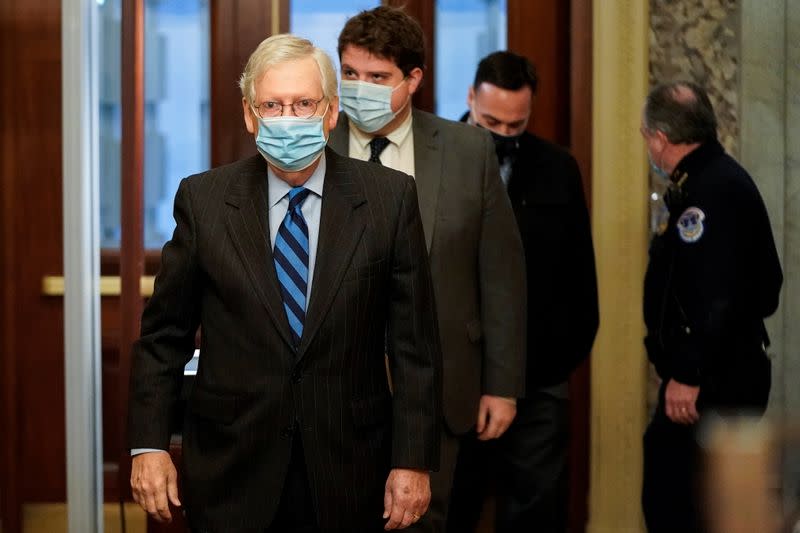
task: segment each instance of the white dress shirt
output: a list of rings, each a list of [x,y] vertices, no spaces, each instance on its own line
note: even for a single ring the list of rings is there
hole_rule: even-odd
[[[396,129],[385,136],[390,141],[379,157],[384,166],[403,172],[413,177],[415,171],[414,148],[412,121],[413,114],[409,113],[407,117]],[[376,136],[361,131],[350,121],[349,126],[349,157],[365,161],[369,160],[371,152],[369,142]]]

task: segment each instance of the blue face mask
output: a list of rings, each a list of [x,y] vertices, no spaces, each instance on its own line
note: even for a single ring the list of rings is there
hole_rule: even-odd
[[[397,114],[391,108],[392,94],[405,80],[393,88],[382,85],[356,80],[341,80],[340,103],[342,108],[354,124],[362,131],[368,133],[374,133],[388,124]]]
[[[668,173],[662,168],[655,163],[651,157],[648,157],[650,167],[653,173],[660,178],[668,182],[669,182],[670,178],[670,174]]]
[[[294,172],[302,170],[314,163],[320,156],[327,143],[324,133],[323,126],[324,112],[322,116],[314,116],[307,118],[300,118],[292,116],[284,116],[259,119],[259,128],[256,142],[258,150],[267,161],[279,169],[288,172]]]

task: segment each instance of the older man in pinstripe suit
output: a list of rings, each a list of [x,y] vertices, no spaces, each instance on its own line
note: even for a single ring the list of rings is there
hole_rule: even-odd
[[[413,180],[400,172],[342,157],[324,147],[338,116],[336,77],[328,57],[309,42],[286,34],[267,38],[251,56],[241,80],[245,123],[262,154],[185,179],[175,196],[176,231],[162,252],[162,267],[142,321],[142,335],[135,348],[130,401],[130,444],[134,458],[131,481],[135,498],[155,519],[170,520],[169,501],[179,506],[175,468],[165,451],[170,437],[169,421],[177,400],[182,368],[191,356],[196,328],[202,326],[202,355],[183,430],[182,497],[192,529],[207,532],[346,532],[404,528],[420,519],[430,500],[429,471],[438,467],[441,357],[427,253]],[[395,392],[390,396],[384,368],[384,346],[388,351]]]

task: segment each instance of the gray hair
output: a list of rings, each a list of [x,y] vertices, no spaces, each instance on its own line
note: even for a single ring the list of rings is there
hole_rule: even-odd
[[[662,131],[671,144],[690,144],[706,142],[716,138],[717,122],[711,102],[705,90],[695,83],[684,81],[677,81],[657,85],[650,93],[647,98],[644,111],[644,126],[649,130]]]
[[[311,41],[289,34],[278,34],[263,40],[249,58],[239,81],[239,86],[243,95],[250,103],[254,105],[255,93],[255,82],[271,67],[284,62],[312,57],[316,62],[319,68],[324,96],[329,99],[338,96],[336,73],[331,60],[327,53],[314,45]]]

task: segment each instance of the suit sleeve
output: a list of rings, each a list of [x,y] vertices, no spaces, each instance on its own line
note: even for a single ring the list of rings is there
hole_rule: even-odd
[[[195,344],[195,335],[199,324],[200,308],[199,271],[196,261],[195,223],[193,218],[191,196],[187,181],[183,179],[176,194],[174,206],[174,215],[177,225],[172,238],[163,248],[161,268],[155,282],[154,293],[143,312],[140,338],[133,348],[129,403],[129,444],[131,448],[147,448],[168,449],[171,433],[171,423],[179,396],[184,366],[191,359]]]
[[[479,254],[481,317],[483,332],[483,393],[506,397],[522,397],[525,391],[526,331],[526,284],[524,250],[508,196],[500,178],[496,154],[488,132],[484,137],[483,199]]]
[[[441,352],[431,276],[414,181],[409,177],[405,184],[395,236],[391,281],[391,293],[388,312],[387,349],[393,385],[392,467],[438,470],[441,414]]]

